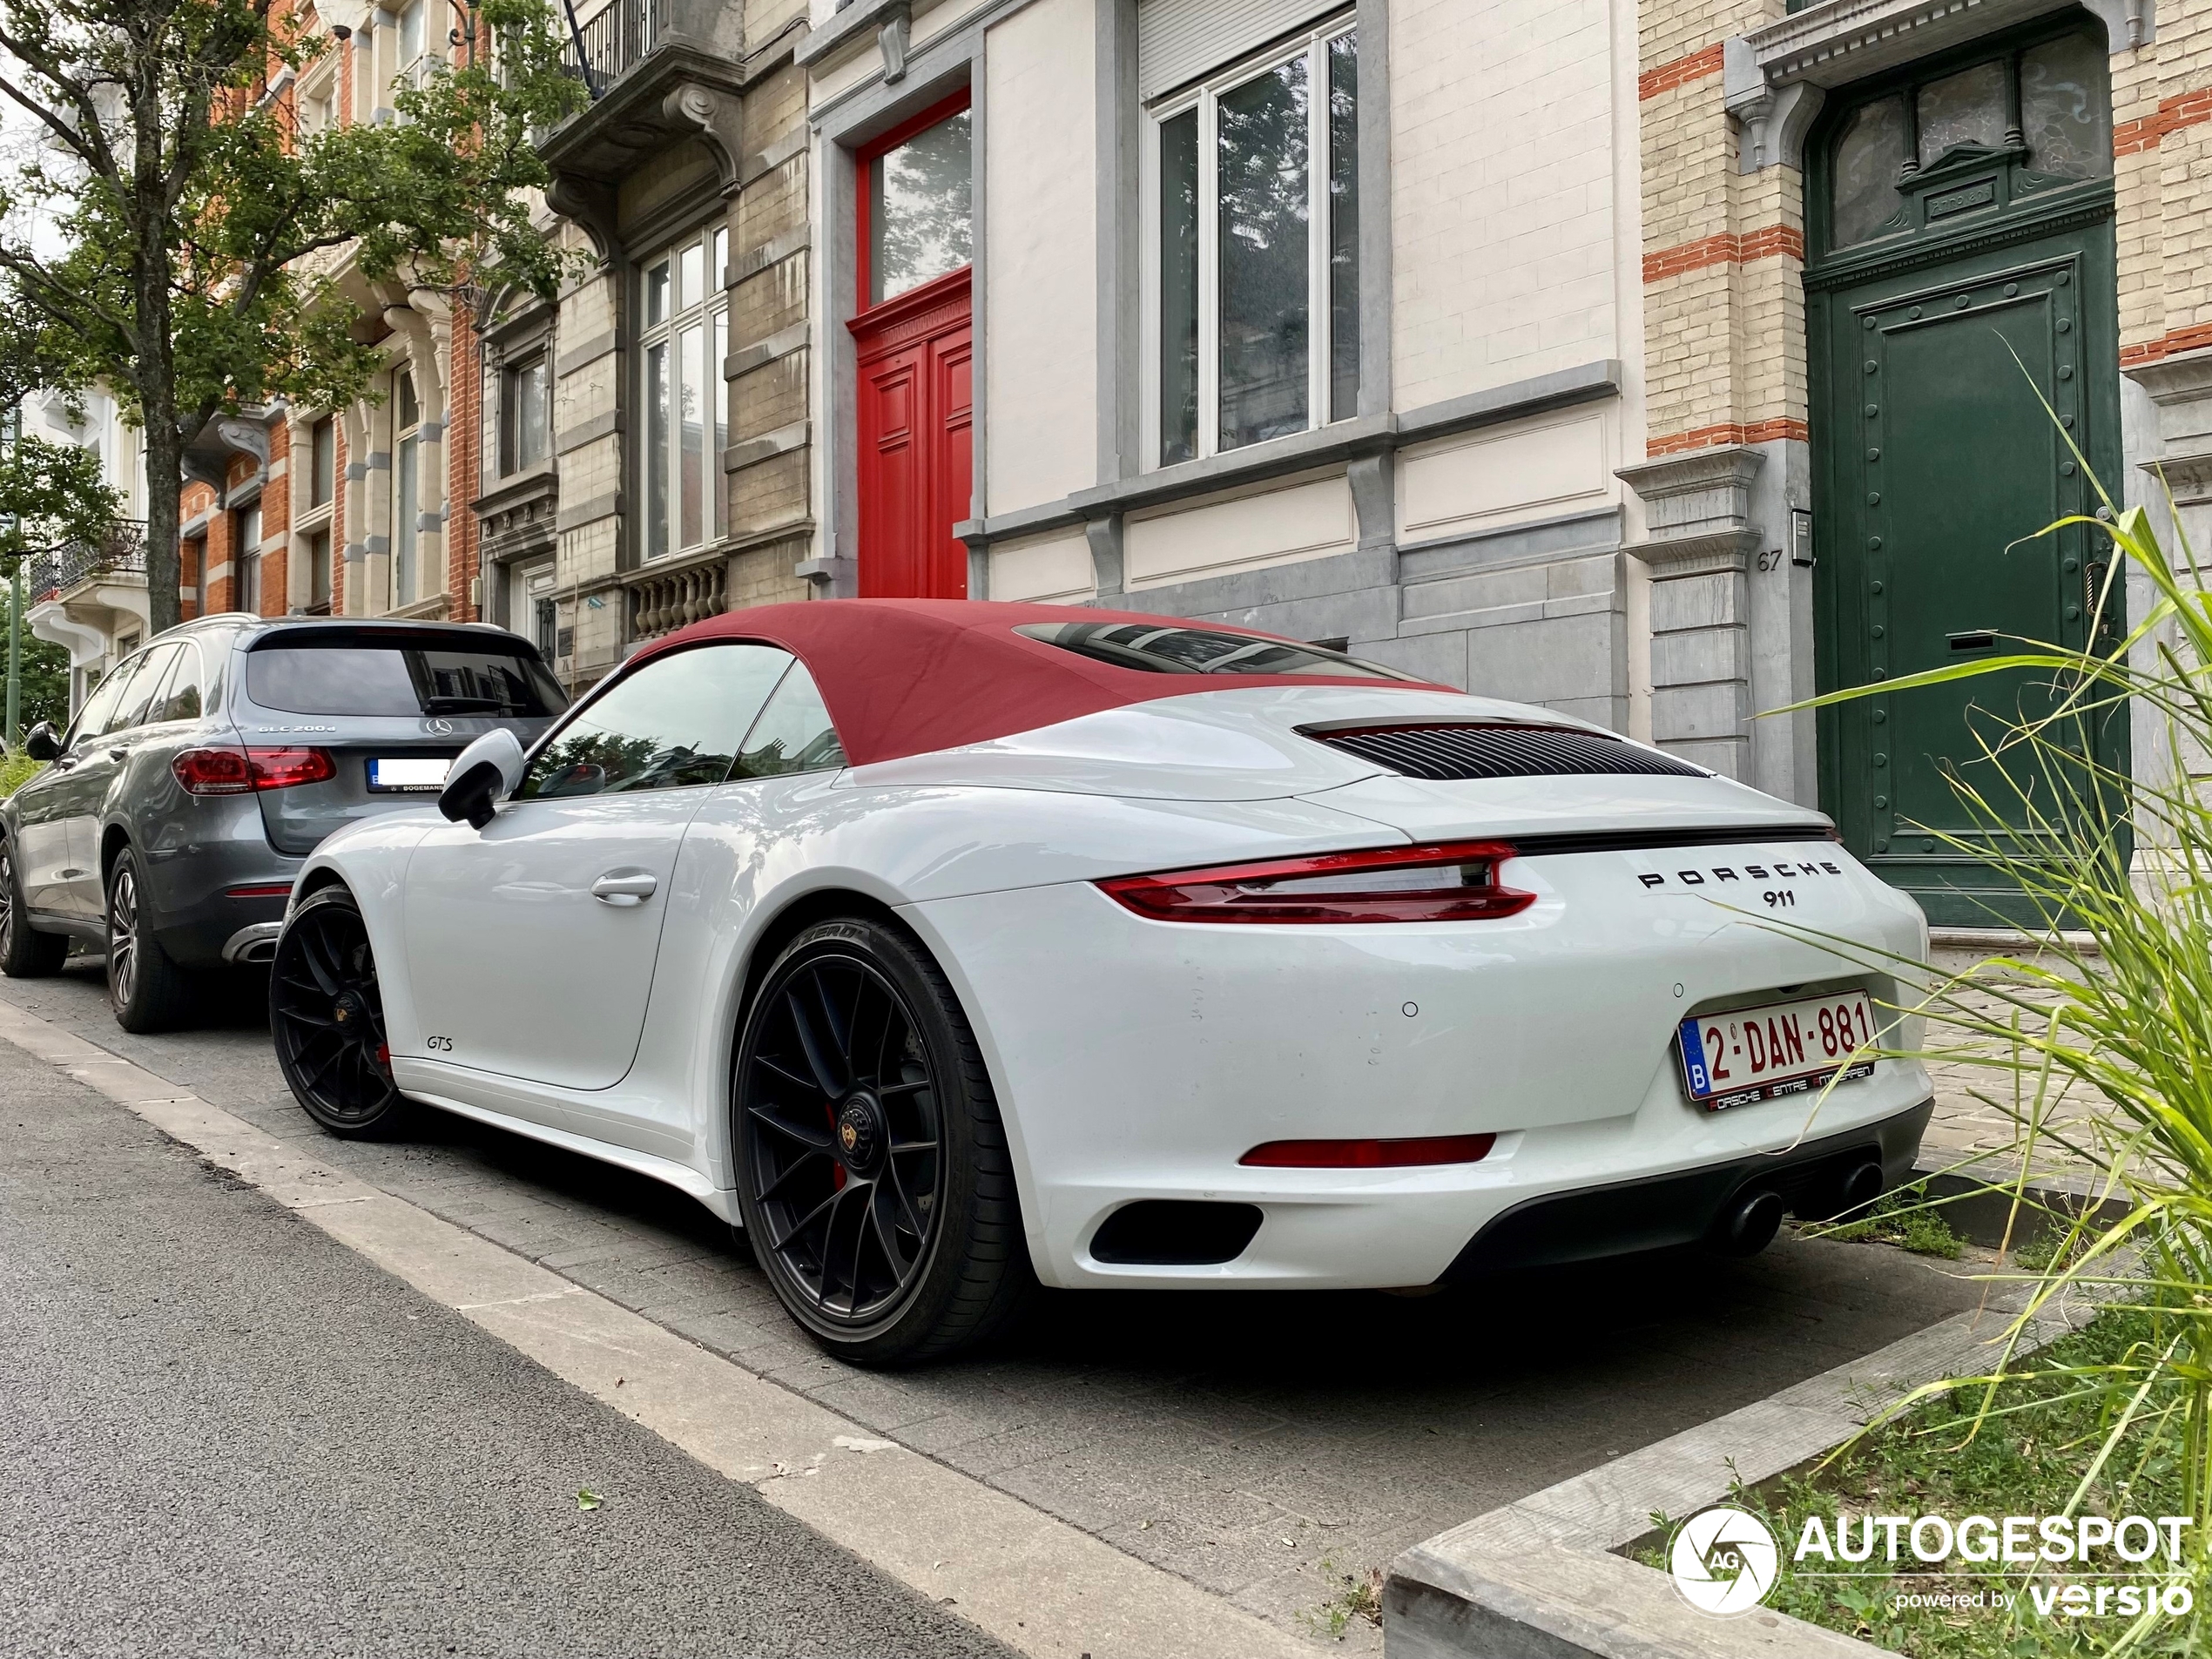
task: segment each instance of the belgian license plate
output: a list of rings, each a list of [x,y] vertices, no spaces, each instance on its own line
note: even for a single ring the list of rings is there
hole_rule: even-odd
[[[1679,1028],[1679,1046],[1685,1080],[1692,1099],[1710,1112],[1819,1089],[1830,1082],[1856,1080],[1872,1074],[1874,1060],[1858,1051],[1872,1043],[1877,1030],[1864,992],[1846,991],[1817,997],[1731,1010],[1684,1020]]]
[[[451,764],[448,758],[379,758],[368,761],[368,788],[374,792],[433,792],[442,789]]]

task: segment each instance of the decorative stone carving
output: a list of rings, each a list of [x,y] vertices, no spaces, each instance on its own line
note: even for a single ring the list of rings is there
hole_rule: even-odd
[[[545,192],[548,206],[556,213],[581,226],[603,263],[612,265],[622,260],[622,246],[617,229],[618,221],[616,187],[604,181],[556,169]]]
[[[883,80],[886,84],[893,84],[903,79],[907,73],[911,24],[911,7],[901,3],[890,11],[879,24],[877,33],[878,44],[884,65]]]
[[[1802,140],[1819,107],[1823,89],[1838,86],[2063,9],[2062,0],[1831,0],[1831,3],[1809,6],[1723,44],[1723,97],[1729,112],[1742,126],[1739,166],[1746,173],[1770,165],[1802,166]],[[2103,22],[2113,53],[2131,51],[2155,40],[2155,0],[2081,0],[2083,8]]]
[[[664,121],[678,132],[703,138],[715,157],[723,197],[734,198],[741,185],[742,132],[740,97],[698,82],[685,80],[678,83],[663,98],[661,108]]]

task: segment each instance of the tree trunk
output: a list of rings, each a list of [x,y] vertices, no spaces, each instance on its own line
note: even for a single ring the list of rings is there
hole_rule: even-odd
[[[183,448],[174,418],[157,418],[150,409],[146,423],[145,455],[147,509],[145,556],[151,633],[158,633],[181,622],[181,569],[179,542]]]

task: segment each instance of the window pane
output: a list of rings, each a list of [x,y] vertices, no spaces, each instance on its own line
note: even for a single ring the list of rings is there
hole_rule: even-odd
[[[1160,320],[1161,349],[1160,460],[1164,465],[1196,456],[1198,415],[1199,165],[1197,110],[1191,110],[1162,123],[1160,130]]]
[[[646,442],[644,464],[645,557],[651,558],[666,553],[670,547],[669,498],[670,434],[669,343],[664,341],[647,348],[644,358]]]
[[[706,275],[707,283],[715,290],[719,291],[726,281],[728,258],[728,233],[725,226],[717,226],[711,231],[709,238],[709,254]]]
[[[1922,166],[1932,165],[1951,147],[1966,142],[1993,148],[2002,144],[2005,124],[2005,64],[2000,61],[1990,61],[1925,85],[1919,91],[1919,155]]]
[[[1396,680],[1407,678],[1393,671],[1305,645],[1180,624],[1055,623],[1016,624],[1015,633],[1118,667],[1151,672],[1192,674],[1307,675]]]
[[[1356,35],[1345,35],[1329,41],[1330,105],[1330,186],[1331,420],[1343,420],[1356,415],[1359,374],[1359,205]]]
[[[547,360],[540,354],[522,366],[514,375],[514,465],[517,469],[541,465],[547,457],[549,411]]]
[[[565,797],[721,783],[727,775],[738,743],[771,691],[793,661],[786,652],[760,644],[729,644],[693,648],[653,660],[586,707],[535,759],[516,798]]]
[[[334,421],[327,418],[315,423],[312,429],[311,505],[320,506],[331,503],[334,491]]]
[[[679,253],[680,273],[675,306],[678,311],[699,306],[705,295],[703,243],[692,242],[685,246]]]
[[[2031,151],[2029,165],[2040,172],[2074,179],[2108,176],[2113,170],[2107,64],[2102,48],[2085,35],[2073,34],[2032,48],[2021,56],[2020,74],[2022,126]]]
[[[803,664],[794,662],[746,738],[732,779],[753,779],[840,767],[846,764],[845,752],[815,682]]]
[[[1307,378],[1309,301],[1308,94],[1306,60],[1301,56],[1223,95],[1218,101],[1219,448],[1224,450],[1307,428],[1309,421]]]
[[[395,400],[395,426],[400,431],[415,427],[420,421],[420,408],[411,374],[402,372],[396,377]]]
[[[75,725],[72,742],[97,737],[104,731],[135,669],[135,663],[125,663],[100,681],[79,711]]]
[[[115,732],[145,723],[157,697],[163,689],[180,646],[175,644],[156,647],[146,654],[120,703],[119,715],[108,725],[107,731]]]
[[[417,718],[444,714],[485,714],[505,718],[543,718],[560,711],[567,698],[538,661],[518,645],[508,650],[491,644],[434,648],[408,644],[405,634],[384,634],[388,643],[361,644],[341,633],[327,644],[288,644],[257,649],[247,655],[246,696],[263,710],[307,714]]]
[[[704,328],[696,323],[681,332],[680,467],[681,547],[698,546],[705,538],[704,463],[705,397],[704,364]]]
[[[645,280],[645,326],[651,327],[664,321],[670,314],[669,299],[670,264],[664,260],[648,268]]]
[[[970,113],[964,110],[921,133],[870,164],[870,301],[892,298],[970,263],[972,172]]]
[[[179,642],[179,657],[163,695],[161,706],[149,717],[157,722],[196,719],[202,716],[203,705],[199,651],[191,642]]]
[[[1836,146],[1832,193],[1831,235],[1834,246],[1846,246],[1875,237],[1903,206],[1895,185],[1905,157],[1905,110],[1902,97],[1892,96],[1856,111]]]
[[[415,3],[408,5],[401,12],[399,57],[402,67],[412,63],[423,51],[423,0],[416,0]]]
[[[707,486],[713,505],[712,517],[715,534],[718,536],[727,531],[727,489],[721,462],[728,443],[727,423],[728,388],[722,375],[728,352],[726,312],[718,311],[711,319],[711,341],[708,368],[709,400],[711,407],[712,440],[707,460]]]
[[[412,604],[416,597],[419,498],[417,437],[408,436],[399,441],[394,476],[395,485],[392,582],[394,607]]]
[[[309,564],[309,609],[327,612],[332,600],[331,540],[328,530],[316,531],[309,536],[307,555]]]

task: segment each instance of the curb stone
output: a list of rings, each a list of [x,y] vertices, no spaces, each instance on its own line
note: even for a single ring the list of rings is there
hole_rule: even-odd
[[[1410,1548],[1393,1561],[1384,1595],[1386,1659],[1764,1659],[1781,1655],[1835,1659],[1881,1653],[1871,1645],[1769,1610],[1727,1620],[1698,1613],[1680,1598],[1667,1575],[1617,1553],[1652,1534],[1654,1513],[1683,1517],[1725,1498],[1735,1481],[1749,1487],[1811,1461],[1844,1442],[1882,1409],[1923,1384],[1980,1370],[1983,1353],[2025,1305],[2030,1287],[2014,1286],[1992,1296],[1985,1310],[1956,1314],[1863,1358],[1484,1514]],[[2086,1324],[2097,1310],[2086,1298],[2068,1297],[2035,1318],[2025,1345],[2040,1348]]]

